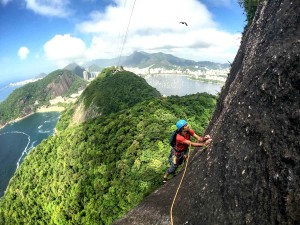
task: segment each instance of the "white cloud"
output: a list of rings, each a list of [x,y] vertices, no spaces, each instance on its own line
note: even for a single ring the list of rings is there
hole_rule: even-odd
[[[25,0],[26,2],[26,7],[29,9],[34,11],[35,13],[46,16],[65,17],[67,17],[70,13],[70,12],[67,8],[67,7],[69,4],[69,0]]]
[[[82,33],[91,37],[91,42],[86,45],[82,39],[67,34],[63,35],[57,35],[47,42],[44,46],[45,55],[51,60],[56,61],[57,65],[64,66],[68,63],[81,61],[81,62],[99,58],[112,58],[119,57],[122,51],[122,55],[130,55],[133,51],[160,52],[168,53],[183,58],[198,61],[208,60],[216,62],[224,62],[233,61],[239,45],[241,34],[237,33],[233,34],[220,29],[205,5],[197,0],[150,0],[142,0],[136,1],[126,39],[125,36],[134,0],[115,0],[114,4],[110,5],[103,11],[93,11],[90,15],[90,19],[77,24],[77,30]],[[178,23],[182,21],[188,22],[188,26]],[[231,0],[221,0],[225,4]],[[59,1],[52,1],[58,4]]]
[[[70,36],[70,34],[66,34],[64,35],[55,35],[51,40],[44,44],[44,49],[46,57],[51,60],[56,61],[57,65],[61,66],[65,66],[67,64],[72,62],[81,60],[85,58],[86,46],[84,42],[80,39],[75,37]]]
[[[30,51],[29,50],[27,47],[21,47],[20,49],[19,47],[18,54],[18,55],[21,60],[25,60],[27,57]]]
[[[205,5],[196,0],[163,0],[142,0],[136,1],[125,43],[124,47],[123,44],[134,0],[116,0],[114,5],[107,7],[105,11],[99,12],[95,11],[90,14],[90,20],[85,21],[77,25],[77,29],[82,33],[93,35],[93,38],[87,53],[88,57],[93,58],[108,58],[118,57],[123,45],[123,55],[131,54],[134,50],[138,50],[150,52],[156,52],[161,51],[197,61],[206,60],[207,56],[211,55],[210,59],[219,62],[226,62],[234,57],[239,45],[239,41],[237,37],[242,34],[233,34],[220,30]],[[183,21],[188,22],[188,27],[178,22]],[[227,4],[231,0],[222,0],[222,4]]]

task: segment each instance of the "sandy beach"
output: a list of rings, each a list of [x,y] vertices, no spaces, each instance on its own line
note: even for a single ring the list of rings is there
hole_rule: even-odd
[[[65,110],[65,108],[61,106],[52,106],[46,107],[44,106],[42,107],[36,110],[38,111],[35,112],[53,112],[57,111],[55,112],[60,112],[64,110]]]

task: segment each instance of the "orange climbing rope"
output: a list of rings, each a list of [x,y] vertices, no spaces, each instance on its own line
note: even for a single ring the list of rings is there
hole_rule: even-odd
[[[175,201],[176,201],[177,195],[182,184],[183,180],[184,179],[187,168],[188,163],[189,161],[189,157],[191,145],[191,143],[189,147],[188,155],[187,159],[185,163],[185,167],[184,172],[182,176],[179,184],[174,197],[173,200],[170,210],[170,215],[171,225],[173,225],[173,209]],[[205,146],[201,149],[203,150],[207,148],[207,146]]]
[[[173,200],[170,210],[170,213],[171,225],[173,225],[173,208],[175,201],[177,197],[177,195],[181,186],[183,180],[185,176],[186,171],[189,159],[190,149],[191,145],[190,143],[188,154],[188,156],[185,163],[185,167],[184,172],[182,176],[179,184],[174,197]]]

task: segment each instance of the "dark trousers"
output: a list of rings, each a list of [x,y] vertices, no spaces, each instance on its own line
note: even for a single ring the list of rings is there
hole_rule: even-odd
[[[168,169],[168,173],[170,174],[174,174],[177,169],[179,165],[181,165],[183,161],[187,158],[188,152],[189,151],[188,149],[183,151],[176,151],[173,147],[170,152],[169,159],[170,167]]]

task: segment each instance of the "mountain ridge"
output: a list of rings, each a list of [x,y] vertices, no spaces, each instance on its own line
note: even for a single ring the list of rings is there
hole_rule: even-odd
[[[78,76],[82,78],[83,78],[83,73],[85,70],[86,69],[80,66],[76,63],[72,63],[70,64],[69,64],[62,69],[67,70],[68,70],[72,72]]]
[[[229,67],[231,65],[228,63],[218,63],[207,61],[196,61],[180,58],[170,54],[166,54],[161,52],[155,53],[149,53],[141,51],[135,51],[130,55],[119,58],[105,59],[96,59],[84,64],[83,67],[87,68],[87,69],[91,66],[95,65],[101,68],[112,66],[117,66],[118,62],[121,65],[125,67],[135,67],[142,68],[151,67],[156,68],[160,67],[169,69],[171,68],[175,69],[179,67],[189,68],[193,68],[200,67],[198,68],[219,69],[224,69]]]
[[[64,69],[68,69],[75,74],[85,79],[93,78],[97,76],[103,68],[114,66],[122,66],[127,70],[140,75],[162,73],[170,73],[189,74],[193,79],[197,79],[201,80],[218,82],[219,81],[224,82],[224,78],[221,78],[217,76],[226,77],[229,69],[230,65],[229,63],[217,63],[209,61],[198,61],[198,62],[177,57],[171,54],[166,54],[161,52],[155,53],[149,53],[141,51],[134,51],[131,55],[123,56],[119,58],[105,59],[96,59],[86,63],[80,66],[76,63],[71,63],[64,67]],[[84,71],[86,71],[86,76],[84,76]],[[215,76],[217,77],[210,77]]]
[[[170,67],[174,66],[185,67],[203,67],[211,69],[221,69],[228,68],[230,64],[226,63],[218,63],[207,61],[197,61],[189,60],[177,57],[171,54],[166,54],[161,52],[155,53],[149,54],[151,53],[141,52],[134,52],[134,53],[123,60],[124,66],[129,66],[142,68],[149,67],[157,68],[158,67]],[[139,61],[135,61],[137,58]]]

